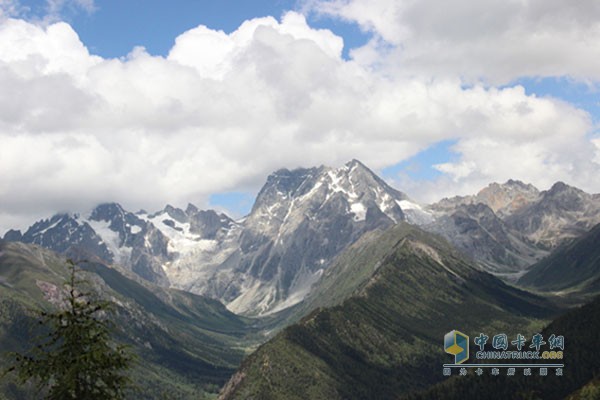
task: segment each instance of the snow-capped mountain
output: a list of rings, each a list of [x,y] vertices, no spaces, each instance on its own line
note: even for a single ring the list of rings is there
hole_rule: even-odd
[[[215,298],[222,299],[221,292],[214,290],[210,290],[210,281],[218,272],[219,266],[239,247],[238,242],[242,226],[224,214],[219,214],[212,210],[205,211],[189,204],[185,211],[168,205],[164,210],[151,214],[140,212],[138,216],[157,228],[168,239],[167,251],[170,256],[169,260],[163,264],[163,269],[173,287],[208,295]]]
[[[324,167],[292,170],[280,170],[269,176],[266,183],[258,195],[253,209],[242,225],[238,248],[221,266],[208,285],[202,280],[192,286],[191,291],[215,295],[223,299],[231,310],[242,313],[264,313],[276,311],[292,305],[302,300],[336,255],[368,230],[390,226],[407,218],[399,203],[411,201],[406,195],[390,187],[360,162],[355,160],[338,169]]]
[[[519,273],[561,243],[584,232],[600,221],[600,195],[591,195],[561,183],[544,192],[518,181],[490,185],[475,195],[446,199],[428,206],[417,204],[405,194],[392,188],[360,162],[354,160],[339,168],[322,167],[279,170],[268,177],[249,215],[239,222],[212,210],[200,210],[191,204],[184,210],[168,205],[161,211],[131,213],[114,203],[102,204],[86,215],[62,214],[35,223],[23,234],[18,231],[8,231],[3,239],[36,244],[80,258],[93,258],[117,265],[146,280],[219,299],[233,312],[250,315],[264,315],[284,309],[302,301],[339,253],[369,231],[387,228],[403,220],[443,236],[489,271]]]
[[[69,214],[58,214],[49,219],[36,222],[22,235],[17,231],[9,231],[5,236],[6,240],[16,240],[28,243],[34,243],[61,253],[76,254],[78,259],[98,259],[108,263],[121,265],[125,267],[146,280],[163,285],[168,285],[168,280],[162,266],[172,258],[167,249],[168,238],[152,224],[148,223],[134,214],[126,211],[120,205],[113,203],[98,205],[89,215]]]
[[[196,281],[189,285],[180,280],[179,284],[185,289],[219,298],[227,304],[230,309],[240,313],[253,314],[263,314],[283,309],[302,300],[336,255],[368,230],[387,227],[406,218],[398,202],[410,202],[407,196],[389,186],[358,161],[353,161],[338,169],[325,167],[278,171],[269,176],[266,183],[258,195],[252,211],[229,235],[227,240],[218,241],[219,251],[214,254],[225,261],[220,264],[205,265],[199,275],[195,269]],[[179,268],[182,261],[175,261],[172,266]]]
[[[80,220],[79,215],[59,214],[55,214],[52,218],[39,221],[35,223],[22,235],[20,231],[10,230],[5,234],[4,239],[8,241],[20,241],[26,243],[31,243],[63,253],[74,247],[81,247],[86,249],[92,254],[107,262],[113,262],[115,258],[113,254],[109,251],[108,246],[92,227],[89,223]]]
[[[200,210],[191,204],[184,210],[167,205],[165,209],[151,214],[143,211],[133,214],[114,203],[99,205],[87,216],[62,214],[36,223],[23,234],[11,230],[4,238],[38,244],[60,252],[74,252],[120,265],[147,280],[220,299],[234,312],[249,314],[263,314],[283,309],[302,300],[338,253],[368,231],[379,228],[384,229],[400,221],[429,221],[430,215],[404,194],[390,187],[359,161],[354,160],[340,168],[323,167],[291,170],[282,169],[269,176],[250,213],[243,221],[236,222],[224,214]]]

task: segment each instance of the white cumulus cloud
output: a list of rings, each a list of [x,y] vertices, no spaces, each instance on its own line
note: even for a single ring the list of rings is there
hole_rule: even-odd
[[[580,79],[598,81],[600,77],[600,3],[595,0],[568,1],[560,0],[418,0],[306,0],[307,8],[316,12],[358,23],[364,30],[376,34],[375,38],[364,48],[354,51],[358,59],[363,55],[372,55],[372,50],[382,47],[382,41],[393,48],[387,48],[387,66],[398,73],[434,76],[458,76],[470,81],[484,79],[493,83],[506,83],[523,76],[569,76]],[[370,62],[372,56],[364,59]]]
[[[85,210],[102,201],[117,201],[132,209],[156,209],[168,202],[180,206],[189,201],[205,206],[211,193],[257,189],[271,171],[284,167],[338,165],[356,157],[375,169],[391,166],[440,141],[452,140],[458,161],[436,165],[444,174],[437,186],[398,180],[404,190],[424,198],[478,188],[492,181],[516,178],[544,186],[559,178],[590,191],[600,191],[596,148],[588,137],[593,128],[589,114],[570,104],[551,98],[528,95],[521,86],[494,87],[474,80],[467,85],[452,62],[447,73],[437,75],[437,66],[431,64],[427,74],[406,73],[411,66],[389,67],[397,49],[424,27],[401,26],[400,31],[389,17],[402,18],[404,9],[383,1],[380,18],[372,21],[358,0],[344,4],[348,9],[365,18],[356,20],[393,46],[372,47],[371,58],[383,61],[380,69],[359,59],[342,59],[343,40],[330,31],[311,27],[303,15],[290,11],[279,20],[269,17],[248,20],[232,33],[219,32],[202,25],[181,34],[166,57],[152,56],[141,46],[119,59],[105,59],[91,54],[68,23],[60,22],[47,25],[6,18],[0,24],[0,229],[6,229],[22,215],[23,220],[61,210]],[[475,65],[495,79],[503,75],[482,63]],[[328,3],[328,12],[341,14],[342,3]],[[491,39],[500,34],[485,25],[485,32]],[[561,68],[568,72],[568,59]],[[509,75],[524,73],[517,68]],[[434,35],[433,27],[423,33]]]

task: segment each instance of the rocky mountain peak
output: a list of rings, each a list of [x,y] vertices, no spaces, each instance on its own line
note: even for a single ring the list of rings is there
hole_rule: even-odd
[[[542,199],[540,203],[540,207],[549,211],[552,210],[560,210],[583,211],[592,203],[595,203],[592,196],[577,188],[568,185],[562,182],[557,182],[548,190],[542,193]]]
[[[529,241],[544,249],[551,249],[566,241],[579,236],[596,224],[600,222],[600,199],[577,188],[568,185],[563,182],[557,182],[549,190],[541,192],[539,199],[510,216],[506,221],[510,227],[525,235]]]
[[[110,262],[114,261],[112,255],[100,238],[93,230],[88,223],[80,221],[80,217],[76,214],[60,213],[55,215],[48,219],[43,219],[36,222],[21,236],[19,232],[5,235],[5,240],[17,240],[26,243],[33,243],[63,253],[72,248],[84,247],[92,249],[94,253],[104,260]]]
[[[554,183],[550,189],[549,188],[548,193],[549,193],[555,194],[563,192],[568,191],[571,189],[576,189],[572,187],[561,181],[557,181],[559,182]]]
[[[185,212],[187,215],[191,215],[197,213],[199,210],[196,206],[190,203],[189,202],[186,208]]]
[[[270,175],[258,195],[251,213],[245,223],[248,227],[267,236],[277,236],[283,225],[298,225],[303,219],[328,218],[325,214],[338,213],[351,215],[356,221],[365,221],[367,216],[388,218],[390,222],[404,220],[405,216],[398,202],[409,199],[406,195],[390,187],[363,164],[355,159],[338,168],[321,167],[315,168],[300,168],[293,170],[282,169]]]
[[[318,175],[323,166],[319,168],[298,168],[293,170],[281,169],[268,176],[267,181],[259,193],[256,200],[255,206],[259,206],[265,201],[272,200],[272,197],[284,197],[302,195],[302,188],[307,188],[311,180]]]
[[[548,191],[544,192],[544,197],[561,198],[565,199],[569,198],[573,199],[576,198],[591,198],[591,196],[582,190],[572,186],[568,185],[563,182],[556,182]]]
[[[512,179],[508,179],[504,186],[516,186],[524,188],[535,188],[533,185],[524,183],[523,181],[519,180]]]
[[[9,229],[5,234],[3,240],[9,241],[12,242],[17,241],[21,241],[23,235],[21,231],[19,230]]]
[[[352,160],[346,163],[345,166],[349,168],[356,167],[360,167],[368,170],[368,166],[367,168],[363,163],[356,159],[352,159]]]
[[[93,209],[90,218],[94,220],[100,221],[101,220],[108,221],[112,220],[116,217],[122,216],[125,212],[121,205],[117,203],[111,202],[113,203],[104,203],[99,205]]]
[[[200,235],[204,239],[215,239],[221,230],[224,232],[237,225],[232,219],[223,213],[219,214],[213,210],[197,210],[194,214],[189,214],[190,232]]]
[[[416,210],[419,206],[409,201],[407,196],[389,186],[359,161],[353,160],[338,168],[327,167],[303,168],[292,170],[282,169],[270,175],[258,195],[251,213],[243,223],[239,250],[230,260],[236,260],[235,267],[247,274],[246,278],[230,285],[225,299],[230,309],[243,313],[261,313],[270,312],[298,303],[308,292],[310,287],[338,253],[368,231],[379,228],[385,228],[406,219],[401,203]]]
[[[187,222],[189,218],[189,216],[186,212],[179,208],[174,207],[170,205],[167,205],[164,209],[164,211],[167,215],[173,219],[178,222],[183,223]]]
[[[539,198],[540,194],[539,190],[530,184],[526,184],[520,181],[512,179],[503,184],[492,183],[478,193],[471,201],[474,203],[480,202],[488,206],[496,213],[502,216],[510,215],[516,211],[535,201]]]
[[[146,224],[143,220],[136,215],[123,209],[121,205],[117,203],[104,203],[93,209],[89,217],[89,223],[93,224],[95,230],[104,228],[113,231],[119,235],[119,246],[131,240],[129,237],[145,230]]]

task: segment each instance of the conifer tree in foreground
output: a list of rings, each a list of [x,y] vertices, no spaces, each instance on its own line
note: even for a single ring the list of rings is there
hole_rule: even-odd
[[[65,283],[66,295],[66,305],[56,312],[41,312],[40,324],[44,325],[47,333],[35,341],[30,350],[24,353],[13,353],[15,363],[11,370],[16,372],[18,379],[22,384],[32,379],[40,391],[45,393],[47,400],[83,399],[89,400],[102,399],[122,399],[130,380],[126,373],[132,363],[133,357],[124,346],[115,344],[111,339],[113,325],[107,318],[111,311],[109,303],[92,299],[91,293],[85,293],[80,289],[84,281],[77,279],[76,265],[69,259],[70,277]]]

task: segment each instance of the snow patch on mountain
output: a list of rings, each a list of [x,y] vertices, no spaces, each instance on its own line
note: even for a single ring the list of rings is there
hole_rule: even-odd
[[[41,230],[34,233],[33,236],[42,236],[48,231],[53,229],[59,225],[62,221],[62,219],[57,219],[56,221],[52,223],[47,227]]]
[[[362,203],[353,203],[350,208],[352,213],[355,214],[354,220],[357,221],[364,221],[366,218],[366,209]]]
[[[168,246],[169,251],[184,254],[192,250],[197,246],[200,236],[190,232],[190,223],[183,223],[170,218],[166,213],[161,213],[150,216],[146,214],[139,214],[138,217],[153,224],[158,229],[169,239]]]
[[[85,222],[90,225],[90,226],[101,239],[103,243],[107,246],[109,252],[113,255],[114,263],[123,265],[131,258],[132,247],[122,246],[119,233],[110,229],[110,222],[102,220],[100,221],[85,219]]]
[[[217,269],[238,247],[238,238],[241,230],[239,224],[223,215],[219,217],[213,212],[212,216],[217,220],[221,227],[214,236],[209,238],[194,230],[192,221],[194,217],[194,213],[188,213],[184,218],[183,213],[178,220],[170,215],[168,211],[164,210],[151,215],[144,213],[137,214],[140,218],[156,227],[168,240],[168,250],[173,259],[163,265],[163,269],[168,277],[172,287],[190,291],[194,293],[219,298],[218,290],[208,284],[209,280],[214,279],[217,273],[224,272]],[[171,209],[171,214],[177,213],[182,214],[177,210]],[[198,282],[204,283],[200,286]]]
[[[420,205],[411,201],[407,200],[401,200],[396,202],[400,207],[404,213],[408,222],[412,224],[422,226],[431,223],[436,219],[434,213],[426,209]]]

